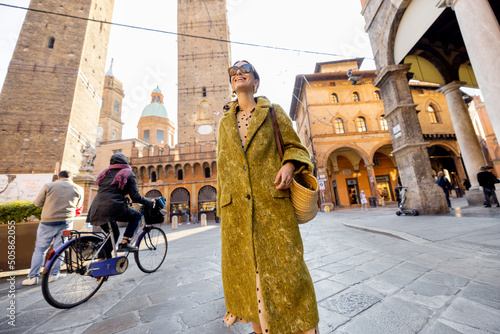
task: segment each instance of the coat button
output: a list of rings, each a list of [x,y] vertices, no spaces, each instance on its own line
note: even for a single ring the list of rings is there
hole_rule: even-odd
[[[247,170],[247,166],[244,166],[243,169],[245,172]]]
[[[247,199],[250,199],[252,197],[249,195],[247,195]]]

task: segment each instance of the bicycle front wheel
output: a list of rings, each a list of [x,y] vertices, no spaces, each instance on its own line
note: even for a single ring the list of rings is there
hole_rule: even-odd
[[[75,239],[67,244],[53,255],[54,259],[50,263],[42,279],[42,292],[45,299],[49,304],[57,308],[70,308],[85,302],[93,296],[101,286],[106,278],[105,277],[95,278],[91,276],[88,270],[88,266],[92,261],[97,259],[97,253],[103,242],[103,239],[93,236],[85,236],[80,238]],[[50,275],[55,268],[56,272],[61,265],[61,270],[59,276],[55,277]]]
[[[162,229],[155,227],[146,226],[144,231],[139,238],[136,245],[140,249],[134,253],[135,260],[138,266],[143,272],[150,273],[156,271],[162,264],[166,256],[168,248],[168,244],[166,236]]]

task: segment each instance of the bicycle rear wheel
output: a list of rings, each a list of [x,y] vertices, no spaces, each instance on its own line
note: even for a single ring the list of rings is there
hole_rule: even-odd
[[[168,244],[166,236],[162,229],[155,227],[146,226],[143,232],[137,241],[136,246],[140,249],[134,253],[135,260],[138,266],[143,272],[150,273],[156,271],[162,264],[166,256],[168,248]]]
[[[49,304],[57,308],[70,308],[78,305],[90,299],[98,290],[107,277],[96,278],[91,276],[88,270],[88,266],[92,259],[97,259],[97,253],[104,240],[95,236],[85,236],[73,240],[67,244],[53,255],[54,259],[50,263],[42,279],[42,292],[45,299]],[[58,265],[58,261],[62,266],[59,278],[49,283],[50,274],[53,268]]]

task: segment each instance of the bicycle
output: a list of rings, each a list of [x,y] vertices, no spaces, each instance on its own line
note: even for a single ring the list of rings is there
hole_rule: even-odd
[[[128,252],[121,256],[117,255],[117,245],[110,225],[109,233],[101,232],[81,232],[73,230],[64,231],[62,236],[70,238],[60,248],[49,253],[41,284],[43,296],[48,303],[57,308],[70,308],[81,304],[90,299],[110,276],[123,274],[128,267]],[[155,226],[147,225],[143,214],[139,227],[130,242],[140,249],[133,253],[136,262],[140,270],[146,273],[151,273],[157,270],[163,263],[168,249],[168,241],[163,230]],[[50,274],[53,268],[62,264],[61,270],[66,272],[54,281]],[[111,238],[112,250],[110,250],[107,242]]]

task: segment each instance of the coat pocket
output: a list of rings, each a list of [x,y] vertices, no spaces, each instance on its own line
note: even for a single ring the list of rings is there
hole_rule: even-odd
[[[290,198],[290,190],[288,189],[282,190],[278,190],[274,188],[273,188],[271,192],[272,197],[277,198]]]
[[[225,193],[223,194],[222,195],[220,201],[221,208],[226,206],[232,203],[232,197],[230,193]]]

